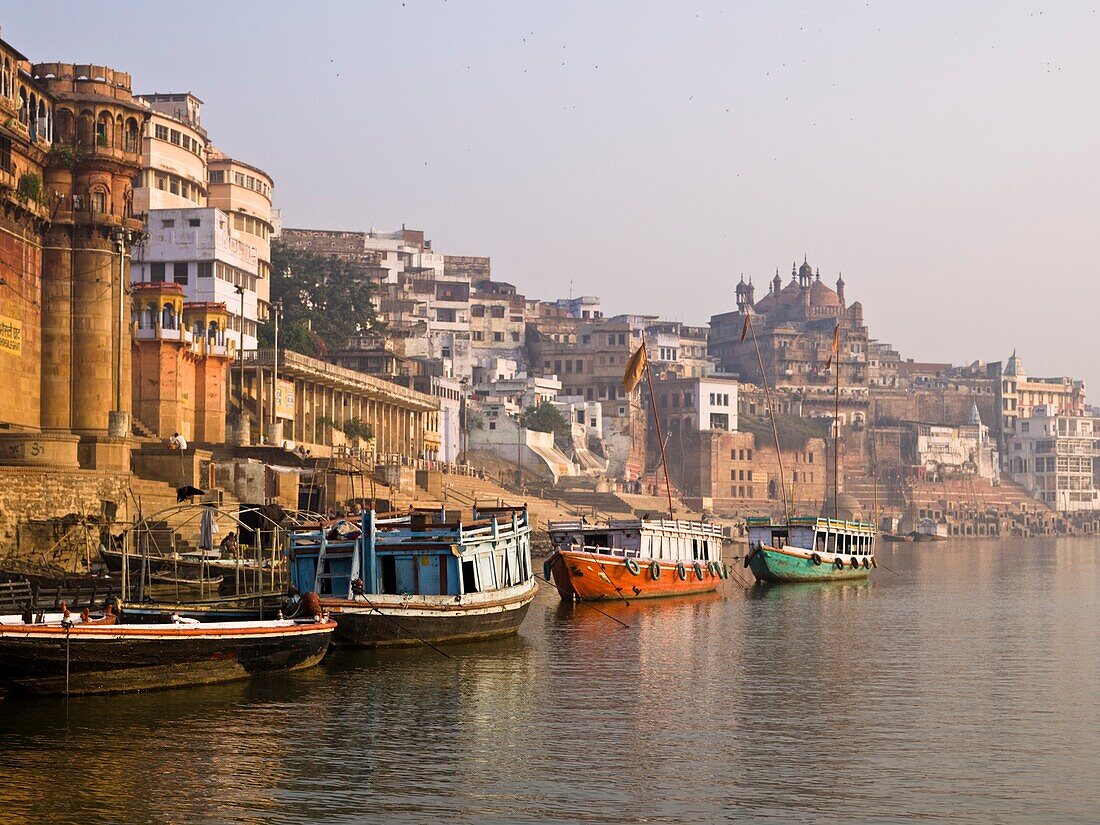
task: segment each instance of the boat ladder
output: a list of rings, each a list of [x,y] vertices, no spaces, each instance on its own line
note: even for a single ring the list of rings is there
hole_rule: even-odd
[[[347,594],[330,593],[339,596],[350,597],[350,583],[360,577],[360,566],[359,539],[337,540],[329,540],[328,536],[322,532],[318,556],[314,586],[314,591],[320,595],[328,595],[323,588],[323,582],[327,580],[347,578],[349,584]],[[347,572],[342,570],[332,571],[333,563],[343,559],[350,556],[350,568]],[[332,591],[331,584],[328,590]]]

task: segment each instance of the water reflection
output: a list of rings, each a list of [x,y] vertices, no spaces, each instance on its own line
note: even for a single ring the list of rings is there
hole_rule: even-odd
[[[1100,802],[1092,777],[1099,773],[1100,711],[1093,695],[1098,674],[1100,575],[1095,543],[1073,539],[883,547],[879,558],[899,576],[880,568],[868,582],[744,587],[731,578],[714,597],[598,605],[609,616],[580,605],[563,605],[549,588],[540,593],[518,638],[447,649],[448,659],[424,647],[374,652],[341,649],[312,671],[222,686],[129,696],[0,701],[5,746],[0,751],[0,805],[9,821],[231,821],[235,822],[488,821],[669,822],[745,818],[789,820],[919,818],[1018,821],[1091,817]]]

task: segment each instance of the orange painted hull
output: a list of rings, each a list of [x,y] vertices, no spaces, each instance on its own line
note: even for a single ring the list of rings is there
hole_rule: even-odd
[[[684,565],[685,578],[680,577],[677,563],[637,558],[638,572],[633,574],[623,558],[576,551],[558,551],[548,560],[553,582],[563,600],[570,601],[626,600],[687,595],[714,592],[723,578],[704,563],[700,563],[701,578],[693,565]],[[654,562],[659,568],[659,575],[654,578],[652,568]]]

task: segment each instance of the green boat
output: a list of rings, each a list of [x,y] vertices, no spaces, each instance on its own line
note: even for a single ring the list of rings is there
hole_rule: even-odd
[[[853,580],[866,578],[877,565],[874,553],[876,534],[875,525],[866,522],[832,519],[824,517],[802,516],[773,522],[769,517],[746,519],[750,550],[745,559],[745,567],[750,569],[758,582],[779,583]]]

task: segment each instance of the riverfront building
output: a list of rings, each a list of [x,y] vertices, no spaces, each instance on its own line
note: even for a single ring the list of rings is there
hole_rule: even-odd
[[[1094,466],[1098,455],[1093,417],[1060,409],[1054,403],[1030,407],[1027,418],[1017,421],[1016,430],[1008,439],[1006,464],[1014,479],[1036,498],[1058,511],[1071,511],[1100,509],[1100,494],[1094,478]]]
[[[229,328],[226,336],[235,349],[256,349],[259,314],[258,274],[259,254],[250,242],[253,238],[233,228],[230,216],[221,209],[203,208],[153,210],[149,217],[147,242],[135,249],[131,277],[135,283],[174,283],[180,286],[186,302],[220,303],[227,309]]]
[[[0,424],[11,430],[0,436],[3,462],[106,469],[129,468],[130,360],[127,296],[124,289],[131,245],[142,229],[133,214],[132,178],[140,167],[141,129],[149,113],[131,96],[130,76],[103,66],[55,63],[33,65],[8,44],[0,42],[0,107],[6,115],[0,129],[0,182],[4,182],[0,248],[4,264],[0,289],[0,389],[7,402],[0,407]]]

